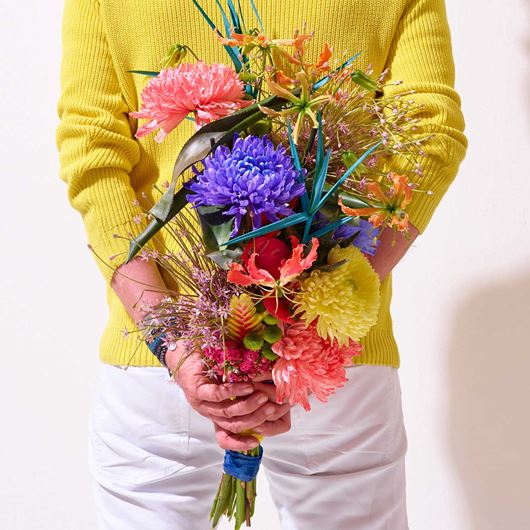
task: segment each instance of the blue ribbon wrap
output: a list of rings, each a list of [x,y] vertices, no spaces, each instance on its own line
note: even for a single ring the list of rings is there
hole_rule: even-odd
[[[263,454],[263,449],[261,445],[259,447],[259,456],[253,456],[239,452],[230,450],[225,451],[224,463],[223,467],[225,473],[245,482],[249,482],[257,476],[262,458]]]

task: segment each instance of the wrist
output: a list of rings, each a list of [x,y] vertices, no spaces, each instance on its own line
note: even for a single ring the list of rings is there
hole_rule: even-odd
[[[159,361],[161,365],[168,369],[170,376],[172,375],[170,370],[167,364],[166,356],[168,351],[168,347],[166,339],[166,334],[164,333],[162,328],[152,328],[147,334],[145,338],[146,343],[149,349],[153,354]]]
[[[178,383],[179,370],[189,355],[189,354],[181,341],[178,341],[173,349],[169,348],[166,353],[165,357],[165,361],[169,371],[172,375],[173,379]]]

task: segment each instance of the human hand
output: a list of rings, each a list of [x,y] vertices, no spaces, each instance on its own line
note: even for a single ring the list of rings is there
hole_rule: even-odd
[[[254,386],[257,391],[265,392],[269,396],[269,401],[275,403],[277,408],[276,413],[271,416],[260,425],[252,430],[264,436],[273,436],[289,431],[291,426],[291,420],[290,411],[293,406],[289,403],[278,404],[276,400],[276,388],[273,384],[269,384],[265,382],[258,382],[254,381]]]
[[[269,397],[270,402],[275,403],[277,408],[276,413],[272,415],[260,425],[252,429],[252,431],[263,436],[274,436],[288,431],[291,426],[291,419],[290,412],[291,406],[289,403],[281,404],[276,403],[276,390],[274,385],[266,383],[253,381],[254,386],[257,392],[265,392]],[[218,424],[214,424],[218,444],[221,448],[242,451],[248,450],[258,445],[257,438],[250,436],[238,434],[232,432],[219,426]]]
[[[259,383],[235,383],[215,384],[204,375],[204,365],[199,353],[186,354],[183,343],[178,342],[176,350],[168,350],[166,354],[166,363],[172,372],[178,366],[174,376],[176,381],[183,390],[190,406],[200,414],[212,420],[217,428],[221,429],[225,434],[218,437],[221,447],[237,450],[247,450],[258,445],[255,437],[236,434],[244,431],[254,429],[268,421],[273,422],[284,416],[289,406],[279,405],[268,399],[271,394],[271,389],[255,388]],[[280,425],[265,424],[266,432],[275,432]],[[186,360],[180,362],[184,355]]]

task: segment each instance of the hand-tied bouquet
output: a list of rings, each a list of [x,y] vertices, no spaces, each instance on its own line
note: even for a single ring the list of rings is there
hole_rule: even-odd
[[[358,55],[332,66],[332,48],[326,43],[315,62],[308,60],[306,47],[314,35],[296,31],[293,38],[269,39],[251,0],[259,29],[247,30],[239,6],[228,0],[226,12],[218,1],[225,27],[224,36],[197,1],[193,1],[234,64],[205,64],[185,45],[172,46],[159,72],[133,71],[151,77],[142,92],[142,108],[130,115],[148,120],[135,134],[138,138],[159,130],[155,140],[160,142],[185,119],[194,119],[197,131],[184,145],[176,160],[172,181],[156,205],[146,215],[151,223],[141,235],[132,239],[128,262],[140,251],[143,258],[157,260],[175,279],[180,288],[178,296],[169,296],[153,309],[144,327],[154,326],[169,347],[183,339],[189,352],[201,352],[207,376],[218,382],[246,381],[271,371],[278,401],[299,404],[309,411],[309,393],[323,402],[347,381],[345,366],[362,351],[360,340],[378,320],[380,280],[365,255],[375,255],[382,231],[388,227],[407,234],[408,216],[406,209],[416,188],[407,175],[386,170],[388,162],[399,156],[410,162],[410,171],[421,176],[422,141],[412,135],[419,121],[410,117],[420,107],[400,96],[385,97],[385,72],[376,79],[352,66]],[[255,506],[255,479],[263,451],[261,445],[247,453],[226,452],[223,476],[210,514],[214,527],[222,515],[235,516],[235,528],[249,522]],[[162,254],[143,246],[164,227],[179,250]],[[186,206],[197,214],[196,221],[178,213]],[[183,176],[190,167],[193,175]],[[192,54],[193,62],[183,62]]]

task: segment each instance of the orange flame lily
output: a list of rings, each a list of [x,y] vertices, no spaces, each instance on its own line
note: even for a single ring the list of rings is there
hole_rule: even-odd
[[[291,244],[293,248],[291,257],[285,260],[279,268],[280,275],[277,280],[269,271],[257,267],[255,261],[258,253],[252,253],[247,263],[247,271],[241,263],[233,263],[227,277],[230,282],[243,286],[258,285],[274,288],[280,288],[293,280],[302,272],[310,268],[316,259],[319,242],[317,238],[312,238],[311,243],[311,248],[307,256],[303,258],[304,247],[295,236],[290,236]]]
[[[267,36],[261,33],[255,34],[243,34],[232,31],[230,38],[225,38],[220,35],[218,31],[214,31],[219,41],[224,45],[235,46],[242,47],[245,54],[257,47],[264,48],[287,46],[294,46],[299,53],[303,48],[304,41],[312,37],[312,35],[303,35],[295,34],[295,37],[291,39],[271,39]]]
[[[380,184],[376,182],[371,182],[366,185],[368,192],[372,194],[378,203],[375,206],[362,208],[351,208],[344,205],[342,199],[339,197],[339,205],[344,213],[351,216],[369,216],[368,220],[376,227],[381,226],[384,222],[389,227],[396,227],[398,231],[407,232],[409,218],[408,213],[404,210],[412,200],[412,195],[413,191],[406,176],[394,173],[390,173],[393,183],[387,194],[382,190]]]

